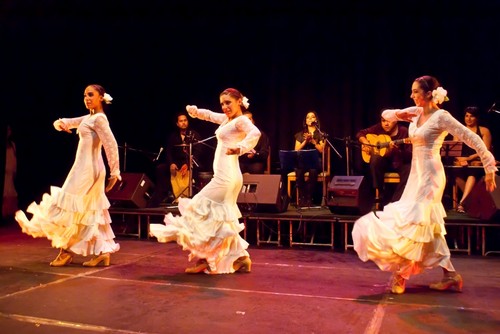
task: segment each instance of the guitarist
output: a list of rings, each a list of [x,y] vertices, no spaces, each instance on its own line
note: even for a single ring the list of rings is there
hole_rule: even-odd
[[[408,130],[406,126],[400,124],[396,121],[391,121],[384,119],[381,115],[380,122],[358,132],[356,137],[362,145],[362,155],[369,158],[364,161],[369,163],[370,176],[372,180],[373,188],[378,190],[379,197],[375,200],[382,205],[399,200],[403,192],[409,173],[411,165],[411,145],[407,144],[396,144],[392,141],[397,141],[401,142],[408,137]],[[384,181],[384,174],[387,172],[397,172],[400,176],[400,181],[391,198],[386,192]],[[379,145],[383,145],[387,149],[379,150]],[[383,150],[384,154],[380,154]]]

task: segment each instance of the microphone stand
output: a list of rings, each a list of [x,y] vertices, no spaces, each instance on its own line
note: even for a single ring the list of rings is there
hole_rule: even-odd
[[[196,161],[192,154],[193,142],[194,140],[194,144],[202,144],[213,149],[215,149],[213,147],[205,143],[207,141],[216,137],[215,135],[199,141],[197,141],[193,138],[192,137],[189,141],[189,190],[189,197],[192,198],[193,194],[193,165],[196,165],[196,167],[199,167],[199,165]]]
[[[325,151],[323,148],[322,155],[322,163],[323,185],[323,191],[322,202],[321,206],[323,207],[326,206],[326,185],[325,164]],[[334,151],[340,159],[342,159],[342,155],[340,154],[329,140],[328,138],[329,134],[322,132],[317,122],[313,123],[313,124],[320,135],[325,141]]]
[[[322,132],[317,124],[318,123],[314,124],[315,128],[316,128],[320,135],[325,141],[334,151],[341,160],[343,158],[341,154],[340,154],[329,140],[328,137],[330,136],[326,133]]]
[[[194,161],[192,153],[192,145],[193,147],[192,141],[190,141],[189,146],[189,180],[188,178],[189,186],[189,191],[188,197],[191,198],[192,198],[193,194],[193,161]]]
[[[125,142],[123,146],[118,145],[119,148],[123,148],[124,149],[123,162],[123,172],[127,171],[126,170],[127,162],[127,152],[129,151],[133,151],[141,153],[145,155],[149,158],[152,156],[159,156],[155,159],[154,157],[152,161],[156,161],[159,157],[163,150],[163,148],[161,148],[159,153],[150,152],[143,150],[138,149],[131,147]]]
[[[160,157],[162,152],[163,152],[164,148],[162,147],[160,147],[159,151],[155,158],[153,159],[153,163],[154,162],[158,161]]]
[[[490,108],[487,113],[489,113],[493,112],[499,114],[500,114],[500,111],[495,109],[494,109],[496,105],[496,101]]]
[[[352,158],[350,155],[350,146],[353,145],[359,146],[360,144],[359,142],[352,140],[350,136],[348,136],[341,139],[337,139],[340,140],[344,141],[345,145],[346,155],[346,175],[349,176],[351,175],[351,162]],[[365,145],[372,146],[376,146],[378,145],[362,144]]]
[[[207,144],[205,142],[216,137],[215,135],[204,139],[200,141],[195,141],[195,144],[202,144],[210,148],[215,149],[214,147]]]
[[[350,166],[350,158],[351,160],[350,154],[349,145],[351,141],[350,136],[348,136],[344,138],[345,143],[346,157],[346,175],[349,176],[350,176],[351,167]]]
[[[123,167],[123,171],[126,172],[127,155],[127,144],[125,141],[124,146],[124,158]]]

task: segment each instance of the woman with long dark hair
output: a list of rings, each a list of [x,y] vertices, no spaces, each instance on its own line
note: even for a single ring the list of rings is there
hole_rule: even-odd
[[[478,169],[472,168],[457,169],[454,174],[456,184],[462,192],[462,195],[458,203],[456,211],[460,213],[465,213],[465,209],[463,203],[472,190],[477,180],[484,176],[484,172],[482,168]],[[490,130],[486,127],[479,125],[479,109],[474,106],[470,106],[464,109],[464,123],[466,127],[477,134],[482,139],[489,151],[492,151],[492,138]],[[464,144],[462,147],[461,156],[455,158],[455,165],[464,167],[469,166],[481,166],[481,162],[479,156],[474,149]]]
[[[317,154],[312,155],[313,161],[303,161],[299,159],[298,164],[295,168],[296,178],[296,185],[298,189],[298,197],[297,201],[299,206],[311,206],[314,193],[314,188],[318,180],[318,176],[322,170],[321,164],[322,162],[321,158],[325,147],[325,141],[318,129],[320,127],[318,114],[313,110],[309,110],[306,114],[303,121],[302,130],[298,131],[294,136],[294,147],[295,151],[307,150],[316,152]],[[305,177],[305,173],[308,173],[308,178],[306,183]]]

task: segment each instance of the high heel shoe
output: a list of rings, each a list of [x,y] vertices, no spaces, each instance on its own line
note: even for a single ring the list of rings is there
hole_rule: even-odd
[[[459,292],[461,292],[463,287],[463,280],[460,274],[457,274],[453,276],[444,276],[442,280],[441,281],[436,283],[430,284],[429,288],[435,290],[443,291],[446,290],[453,290]]]
[[[241,257],[236,260],[233,264],[233,269],[237,272],[251,273],[251,268],[252,262],[248,256],[244,256],[246,257]]]
[[[88,267],[94,267],[98,265],[99,265],[102,261],[104,266],[109,266],[110,264],[110,255],[109,253],[105,253],[98,256],[97,256],[90,260],[83,263],[83,266]]]
[[[201,259],[196,262],[195,266],[191,267],[185,269],[185,273],[191,274],[195,274],[203,272],[207,269],[209,270],[209,266],[208,262],[204,259]]]
[[[406,280],[401,276],[397,274],[393,274],[391,284],[391,293],[396,294],[403,294],[405,291],[405,286]]]
[[[50,261],[50,266],[57,267],[65,266],[70,264],[72,260],[72,254],[69,252],[61,248],[59,253],[57,257],[51,262]]]

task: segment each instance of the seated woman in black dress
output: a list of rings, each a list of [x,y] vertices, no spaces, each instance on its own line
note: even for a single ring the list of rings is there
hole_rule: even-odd
[[[298,202],[299,206],[310,206],[312,202],[313,192],[315,186],[318,178],[318,174],[322,171],[321,158],[325,146],[325,142],[318,130],[319,124],[319,119],[317,113],[313,110],[309,110],[304,118],[303,129],[295,134],[295,151],[308,150],[317,150],[318,154],[314,161],[303,161],[299,159],[297,167],[295,168],[296,178],[296,183],[299,193]],[[306,184],[304,175],[307,171],[309,173],[307,182]]]
[[[463,192],[456,210],[460,213],[465,213],[463,203],[472,190],[477,180],[484,176],[484,168],[464,168],[456,171],[455,178],[456,186]],[[466,127],[474,132],[481,138],[490,152],[492,149],[492,139],[490,130],[483,126],[479,126],[479,109],[473,105],[464,109],[464,123]],[[455,165],[462,166],[482,166],[478,155],[475,150],[464,144],[463,143],[462,148],[461,156],[455,159]]]

